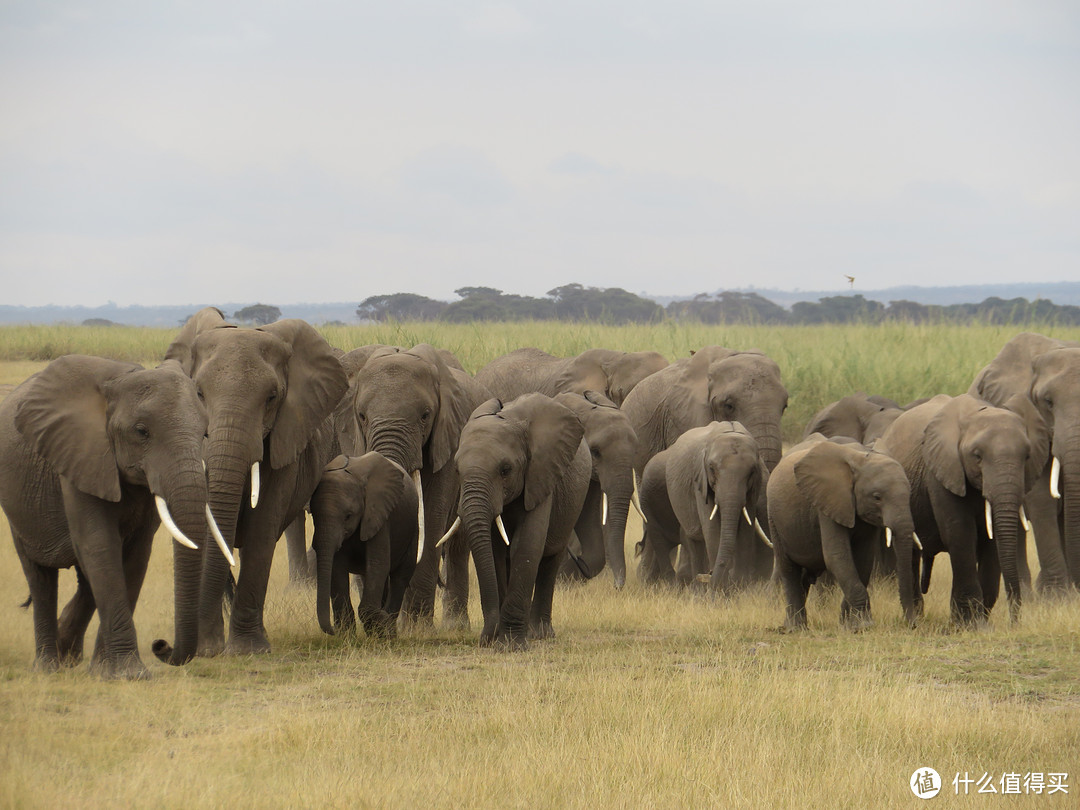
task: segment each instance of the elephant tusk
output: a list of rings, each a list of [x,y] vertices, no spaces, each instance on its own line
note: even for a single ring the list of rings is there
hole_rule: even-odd
[[[887,548],[891,548],[892,544],[892,531],[889,527],[885,527],[885,531],[886,545]]]
[[[993,540],[992,513],[991,503],[987,500],[985,502],[985,520],[988,537],[988,539]]]
[[[438,542],[437,542],[435,547],[438,548],[450,539],[459,529],[462,520],[459,515],[448,530]]]
[[[752,526],[754,521],[752,521],[749,515],[746,507],[744,506],[742,510],[743,516],[748,524]]]
[[[423,554],[425,542],[425,514],[423,493],[420,469],[412,471],[412,480],[416,489],[418,500],[417,522],[418,528],[417,562],[419,562]]]
[[[716,516],[718,511],[718,503],[714,503],[713,509],[711,511],[709,517],[709,521],[713,520]]]
[[[923,550],[923,546],[917,534],[913,532],[912,535],[914,544],[919,550]]]
[[[254,509],[258,506],[260,494],[260,475],[259,462],[253,462],[251,470],[251,493],[250,500],[251,508]]]
[[[159,495],[155,495],[155,502],[160,519],[174,539],[179,543],[184,546],[194,550],[198,550],[198,546],[185,535],[179,528],[173,519],[168,509],[167,503],[163,497]]]
[[[1050,481],[1050,491],[1053,498],[1057,499],[1061,498],[1059,487],[1060,475],[1060,460],[1054,455],[1052,466]]]
[[[632,474],[633,482],[633,492],[632,503],[642,519],[643,523],[649,523],[643,511],[640,500],[636,470],[634,470]]]
[[[1027,517],[1023,505],[1020,505],[1020,519],[1025,531],[1026,532],[1030,532],[1032,527],[1030,522]]]
[[[507,546],[510,546],[510,541],[500,514],[495,517],[495,524],[499,531],[502,538]]]
[[[213,537],[222,553],[232,567],[236,567],[236,561],[212,514],[209,504],[206,504],[205,511],[208,523]]]
[[[771,549],[775,548],[773,544],[762,528],[757,518],[754,518],[753,524],[758,537]]]
[[[608,513],[608,498],[606,492],[602,492],[602,526],[606,526]]]

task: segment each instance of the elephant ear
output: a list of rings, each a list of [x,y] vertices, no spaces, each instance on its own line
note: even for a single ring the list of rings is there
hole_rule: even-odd
[[[584,435],[584,429],[578,417],[572,411],[543,394],[532,394],[518,399],[515,405],[504,410],[526,424],[529,458],[524,485],[524,508],[531,511],[551,495],[556,484],[569,468]]]
[[[966,477],[959,449],[960,435],[960,415],[959,408],[955,399],[939,410],[937,414],[929,421],[924,432],[922,447],[923,458],[928,468],[939,482],[955,495],[963,497],[966,493]]]
[[[439,384],[439,410],[431,429],[428,452],[432,471],[437,473],[450,461],[456,451],[461,431],[470,416],[470,398],[464,382],[459,378],[466,373],[448,365],[440,351],[428,344],[419,344],[409,351],[434,365],[437,369]]]
[[[794,465],[795,480],[799,491],[812,503],[815,508],[835,522],[848,528],[854,528],[856,515],[854,492],[854,473],[851,461],[851,451],[845,446],[826,441],[814,445]]]
[[[1047,462],[1050,448],[1050,435],[1046,422],[1028,396],[1021,394],[1014,394],[1005,401],[1003,407],[1019,416],[1023,422],[1030,445],[1030,455],[1025,468],[1025,491],[1030,490],[1035,484]]]
[[[359,539],[363,542],[370,540],[385,524],[392,511],[396,508],[403,498],[403,470],[378,452],[373,451],[365,454],[358,459],[351,459],[346,471],[361,484],[364,494],[364,508],[361,520]]]
[[[287,364],[287,390],[269,438],[271,468],[278,469],[294,461],[306,447],[315,431],[333,411],[348,388],[347,378],[341,364],[323,337],[308,323],[299,319],[285,319],[258,329],[275,336],[288,345],[291,350]]]
[[[201,333],[214,328],[237,328],[227,323],[223,313],[215,307],[206,307],[190,317],[166,351],[165,359],[178,361],[186,374],[191,377],[194,365],[194,344],[196,339]]]
[[[108,385],[111,380],[141,370],[138,365],[88,356],[70,355],[55,360],[30,380],[16,410],[15,423],[17,430],[52,467],[81,491],[106,501],[119,502],[122,497],[116,459],[107,429]]]
[[[600,391],[592,390],[586,390],[583,395],[584,399],[596,407],[602,407],[618,409],[618,405]]]

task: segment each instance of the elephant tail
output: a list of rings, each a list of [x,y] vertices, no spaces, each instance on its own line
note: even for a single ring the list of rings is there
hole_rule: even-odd
[[[26,601],[22,603],[19,607],[25,610],[31,606],[32,602],[32,594],[27,597]]]

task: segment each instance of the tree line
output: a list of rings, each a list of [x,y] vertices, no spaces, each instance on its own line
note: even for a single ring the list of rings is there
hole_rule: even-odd
[[[660,322],[666,320],[698,322],[708,324],[794,324],[910,322],[915,323],[975,323],[995,325],[1015,325],[1037,323],[1066,326],[1080,325],[1080,307],[1069,305],[1059,306],[1046,299],[1005,298],[991,297],[977,304],[929,305],[907,300],[890,301],[887,305],[858,295],[822,297],[816,302],[797,302],[788,310],[753,292],[726,291],[715,294],[701,293],[689,299],[673,301],[667,307],[619,288],[601,288],[570,284],[549,290],[545,298],[515,295],[491,287],[464,287],[454,291],[462,300],[450,303],[411,293],[370,296],[360,303],[355,313],[363,321],[441,321],[452,322],[541,320],[590,321],[615,324]]]

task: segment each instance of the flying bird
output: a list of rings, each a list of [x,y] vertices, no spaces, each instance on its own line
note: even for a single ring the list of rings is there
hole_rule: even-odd
[[[850,275],[845,275],[845,277],[848,281],[851,288],[853,288],[855,277]]]

